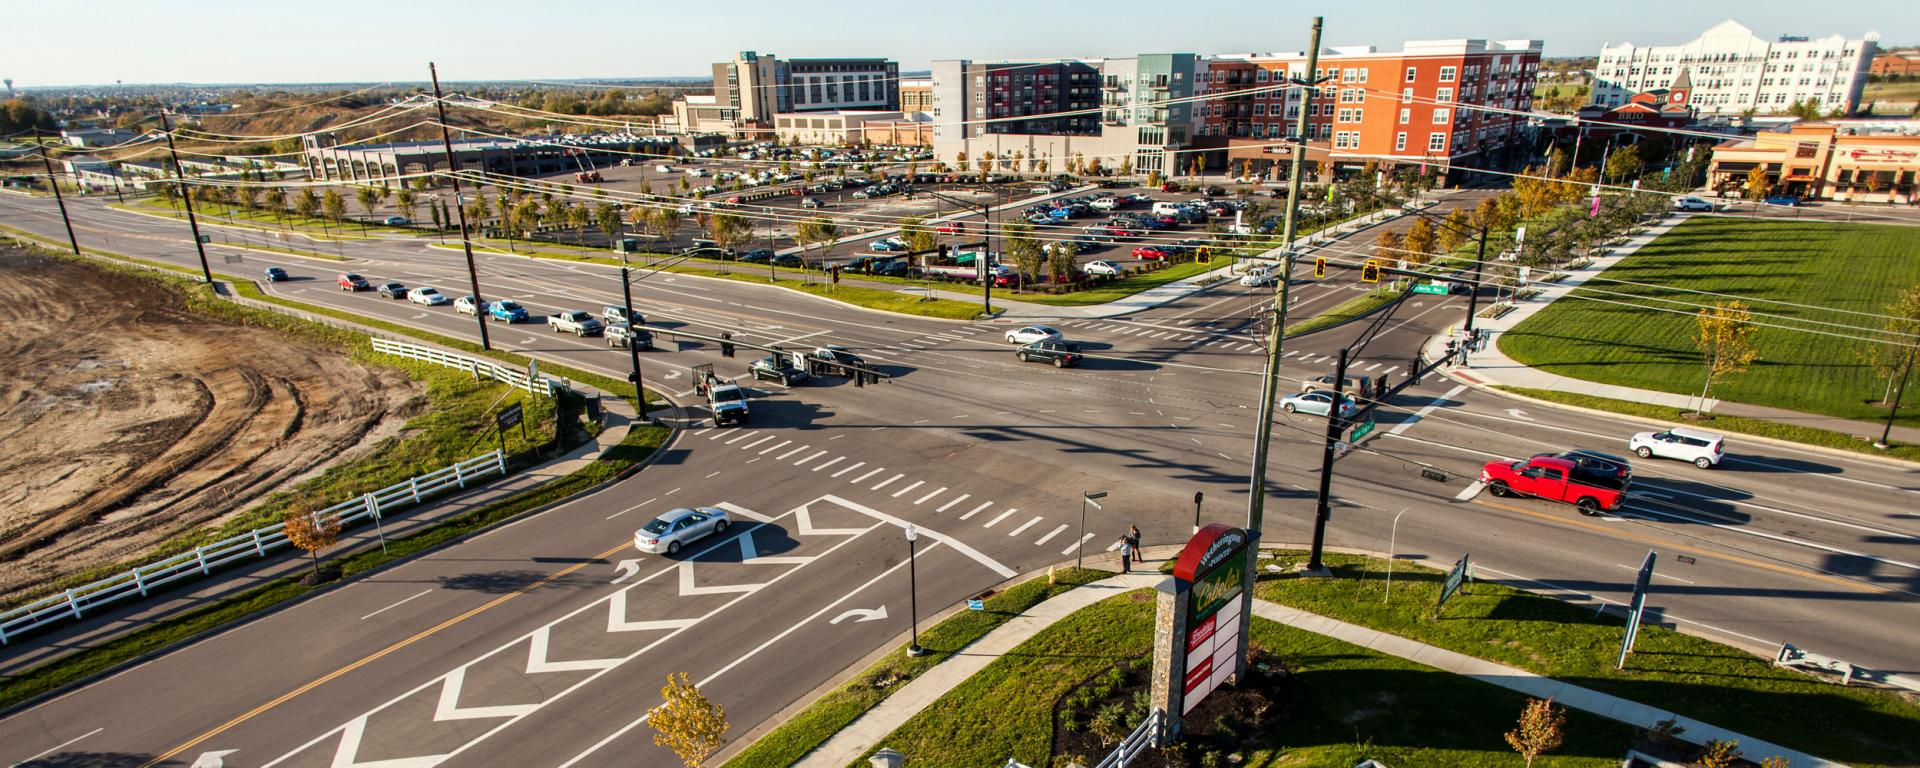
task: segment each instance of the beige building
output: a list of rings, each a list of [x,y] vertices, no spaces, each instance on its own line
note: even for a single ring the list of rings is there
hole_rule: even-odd
[[[1744,192],[1754,168],[1761,168],[1769,180],[1771,193],[1837,201],[1912,204],[1916,199],[1916,175],[1920,175],[1920,135],[1863,124],[1819,122],[1794,124],[1788,131],[1763,132],[1750,139],[1729,140],[1715,147],[1709,171],[1709,186],[1727,193]]]
[[[900,108],[904,113],[931,112],[933,108],[933,80],[929,78],[903,78],[899,84]]]
[[[774,118],[776,134],[784,144],[849,145],[862,142],[892,145],[929,145],[931,141],[931,123],[897,111],[847,111],[778,114]]]

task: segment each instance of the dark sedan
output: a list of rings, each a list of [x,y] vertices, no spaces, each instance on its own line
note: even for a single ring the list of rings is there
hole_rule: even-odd
[[[1017,349],[1016,356],[1020,361],[1049,363],[1060,368],[1078,365],[1083,359],[1078,346],[1070,342],[1051,340],[1043,340],[1030,343]]]
[[[404,284],[397,282],[390,282],[380,285],[377,289],[378,293],[390,299],[403,299],[407,297],[408,293],[408,289]]]

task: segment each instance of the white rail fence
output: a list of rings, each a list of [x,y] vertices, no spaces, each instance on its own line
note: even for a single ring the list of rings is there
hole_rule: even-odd
[[[536,371],[503,365],[499,363],[450,353],[435,348],[382,338],[375,337],[371,340],[374,351],[468,371],[477,377],[490,378],[531,393],[552,396],[565,385],[553,379],[538,376]]]
[[[241,560],[263,558],[289,544],[282,525],[274,524],[209,544],[0,613],[0,645],[24,633],[51,624],[80,619],[102,606],[148,596],[151,591],[176,582],[207,576],[216,568]],[[377,526],[385,513],[418,504],[424,499],[445,490],[463,488],[476,479],[506,474],[504,455],[495,450],[315,512],[318,517],[338,517],[343,529],[369,519]]]

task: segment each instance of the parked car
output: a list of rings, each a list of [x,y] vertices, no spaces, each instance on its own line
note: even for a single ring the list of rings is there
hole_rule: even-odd
[[[456,312],[461,314],[476,315],[486,310],[486,303],[478,301],[471,295],[465,295],[453,301]]]
[[[804,266],[804,261],[800,255],[791,253],[785,254],[777,254],[772,257],[772,262],[775,266],[794,267],[796,268]]]
[[[687,545],[709,535],[725,533],[732,524],[726,510],[717,507],[676,508],[657,517],[635,532],[634,539],[636,548],[646,553],[676,555]]]
[[[1069,342],[1054,340],[1041,340],[1024,345],[1016,350],[1016,357],[1023,362],[1038,362],[1049,363],[1059,368],[1078,365],[1083,359],[1077,346]]]
[[[801,207],[808,209],[815,209],[823,207],[823,203],[819,198],[811,197],[803,197],[801,203]]]
[[[409,292],[407,286],[398,282],[388,282],[379,286],[376,290],[379,294],[388,298],[397,300],[406,298]]]
[[[795,365],[791,357],[786,354],[773,354],[756,359],[750,366],[750,372],[756,380],[766,379],[779,381],[782,385],[791,386],[794,382],[807,380],[810,376],[806,370]]]
[[[1081,271],[1085,274],[1091,276],[1120,276],[1124,271],[1117,263],[1107,260],[1094,260],[1081,265]]]
[[[906,251],[909,248],[905,242],[897,238],[884,238],[886,239],[875,240],[869,244],[869,249],[873,251],[882,252]]]
[[[267,267],[264,272],[265,279],[269,282],[281,282],[289,279],[288,273],[283,269],[279,267]]]
[[[431,306],[436,306],[450,303],[449,299],[435,288],[423,286],[411,290],[408,294],[409,302]]]
[[[1297,393],[1281,399],[1281,409],[1285,412],[1324,416],[1328,414],[1333,400],[1332,392],[1316,391]],[[1353,397],[1342,394],[1340,417],[1345,418],[1350,416],[1358,410]]]
[[[635,329],[629,324],[625,322],[608,322],[603,333],[609,346],[623,348],[630,347],[643,350],[653,350],[653,339],[651,333],[644,329]]]
[[[342,290],[355,291],[371,290],[372,286],[368,280],[362,276],[355,273],[343,273],[337,276],[337,283]]]
[[[1575,505],[1581,513],[1590,516],[1619,508],[1624,503],[1626,484],[1617,488],[1596,484],[1576,471],[1574,463],[1566,459],[1550,456],[1538,456],[1524,461],[1506,462],[1501,460],[1484,465],[1480,480],[1493,496],[1502,497],[1517,494]]]
[[[1766,205],[1792,207],[1798,207],[1804,205],[1804,201],[1800,197],[1792,195],[1774,195],[1765,198],[1763,201]]]
[[[511,324],[527,321],[530,317],[528,310],[513,300],[499,300],[488,303],[486,310],[490,319],[496,322],[505,322]]]
[[[1164,260],[1172,257],[1172,251],[1167,247],[1148,245],[1134,248],[1132,252],[1133,258],[1145,260]]]
[[[1008,343],[1028,344],[1033,342],[1047,340],[1063,340],[1064,336],[1060,331],[1049,326],[1041,325],[1030,325],[1007,332],[1005,338]]]
[[[1677,427],[1663,432],[1644,432],[1634,435],[1629,442],[1629,447],[1641,458],[1661,457],[1689,461],[1703,469],[1716,467],[1724,457],[1724,441],[1721,435],[1695,430]]]
[[[389,216],[384,219],[383,224],[391,226],[405,226],[411,223],[408,218],[401,216]]]
[[[762,264],[769,263],[775,254],[771,249],[755,249],[744,252],[738,256],[737,260],[741,262]]]
[[[1674,200],[1672,204],[1675,210],[1684,211],[1690,211],[1711,212],[1715,210],[1713,203],[1696,196],[1682,196]]]
[[[897,260],[880,264],[872,270],[872,274],[881,276],[898,277],[914,277],[920,275],[920,270],[903,260]]]

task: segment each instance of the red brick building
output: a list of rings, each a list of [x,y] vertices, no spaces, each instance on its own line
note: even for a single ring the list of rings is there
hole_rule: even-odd
[[[1308,135],[1310,171],[1320,176],[1359,168],[1374,160],[1386,168],[1426,164],[1443,173],[1452,166],[1498,168],[1521,148],[1541,51],[1541,41],[1442,40],[1409,42],[1398,52],[1380,52],[1370,48],[1331,48],[1322,53],[1314,76],[1326,78],[1313,98]],[[1284,144],[1302,104],[1301,89],[1285,87],[1287,77],[1307,78],[1305,52],[1215,56],[1203,66],[1204,92],[1233,94],[1206,103],[1204,114],[1196,116],[1195,144],[1208,168],[1238,174],[1247,160],[1255,173],[1277,174],[1290,150]],[[1514,111],[1506,113],[1473,107]]]
[[[1571,142],[1582,136],[1587,140],[1605,141],[1621,134],[1632,134],[1639,138],[1646,138],[1663,131],[1688,128],[1695,120],[1697,111],[1690,101],[1693,93],[1689,73],[1683,68],[1669,87],[1652,89],[1629,97],[1626,103],[1610,108],[1603,105],[1593,104],[1578,109],[1575,121],[1562,119],[1551,122],[1556,142]]]
[[[1871,62],[1869,73],[1876,75],[1909,75],[1920,74],[1920,52],[1910,51],[1903,51],[1876,55]]]

